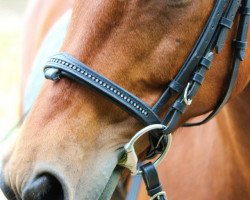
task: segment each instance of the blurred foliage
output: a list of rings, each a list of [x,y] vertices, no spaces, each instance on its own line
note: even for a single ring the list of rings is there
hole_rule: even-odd
[[[20,101],[20,83],[21,61],[21,44],[20,37],[21,39],[22,18],[27,0],[0,0],[0,142],[5,136],[8,132],[18,120],[19,116],[18,114]],[[0,144],[0,159],[1,159],[3,152],[8,148],[9,144],[5,143],[6,144]],[[0,200],[4,200],[5,199],[0,191]]]
[[[0,140],[4,137],[7,132],[15,122],[18,118],[18,111],[20,92],[20,78],[21,66],[20,62],[21,48],[21,44],[20,40],[22,19],[21,14],[21,9],[19,3],[15,4],[14,1],[6,1],[0,0],[0,57]],[[20,1],[15,1],[16,2]]]
[[[22,14],[24,11],[24,9],[27,4],[27,0],[0,0],[0,10],[1,10],[0,12],[3,11],[11,12],[12,11],[16,13],[17,14]]]
[[[20,84],[21,62],[21,42],[22,22],[22,18],[24,14],[25,7],[27,3],[27,0],[0,0],[0,142],[8,132],[18,120],[19,116],[18,114],[20,101]],[[0,158],[5,150],[6,144],[0,144]]]
[[[20,42],[20,38],[19,34],[20,30],[18,26],[11,29],[1,29],[0,32],[0,98],[0,139],[4,136],[8,129],[10,129],[12,125],[17,119],[18,108],[19,100],[20,92],[19,94],[20,82]],[[2,23],[2,19],[0,16],[0,27],[4,27]]]

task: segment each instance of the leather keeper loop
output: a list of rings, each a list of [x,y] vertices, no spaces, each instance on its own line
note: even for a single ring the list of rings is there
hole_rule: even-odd
[[[212,61],[207,59],[208,58],[203,57],[203,59],[201,61],[200,65],[201,65],[207,69],[208,70],[209,70],[211,65]]]
[[[178,93],[181,92],[181,91],[183,87],[180,83],[174,80],[172,80],[169,85],[169,87],[173,90]]]
[[[247,42],[244,41],[234,40],[233,44],[235,48],[240,49],[246,49],[247,47]]]
[[[151,189],[147,189],[149,190],[147,191],[149,196],[153,196],[153,195],[158,193],[162,191],[162,186],[160,185],[156,187]]]
[[[250,15],[250,8],[248,7],[244,7],[241,9],[241,13],[244,15]]]
[[[204,79],[204,76],[198,73],[195,73],[194,78],[193,76],[193,81],[194,81],[200,85],[201,85]]]
[[[176,101],[172,107],[176,110],[183,114],[185,112],[186,108],[186,104],[184,104],[178,101]]]
[[[221,20],[220,24],[225,27],[229,29],[231,29],[233,25],[233,21],[225,17],[224,16]]]

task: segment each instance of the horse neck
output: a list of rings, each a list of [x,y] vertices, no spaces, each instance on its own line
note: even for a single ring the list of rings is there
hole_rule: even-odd
[[[250,169],[249,171],[250,163],[250,156],[249,158],[250,150],[250,125],[249,121],[250,117],[250,111],[249,107],[250,97],[250,83],[244,91],[229,103],[225,107],[217,118],[218,120],[218,126],[221,133],[220,136],[223,140],[226,146],[230,152],[229,156],[236,165],[239,170],[239,175],[241,175],[249,180],[250,180]]]
[[[241,94],[230,101],[215,118],[205,125],[196,127],[180,129],[174,135],[173,145],[167,158],[159,168],[159,172],[163,185],[169,193],[170,199],[201,199],[205,200],[216,199],[242,199],[242,197],[250,198],[250,156],[250,125],[249,121],[250,117],[250,110],[248,109],[250,98],[250,84]],[[187,194],[192,192],[191,196],[187,198]],[[180,193],[180,179],[182,188]]]
[[[201,136],[203,133],[200,134],[196,140],[200,140],[201,144],[196,148],[194,147],[195,153],[196,156],[199,149],[202,151],[204,157],[203,162],[207,159],[210,164],[198,168],[205,173],[204,174],[203,178],[209,180],[204,182],[205,186],[210,180],[213,186],[208,186],[208,190],[203,192],[203,194],[210,193],[212,187],[214,192],[215,198],[224,199],[222,198],[231,199],[235,198],[238,199],[242,199],[242,197],[250,197],[250,183],[249,185],[250,177],[250,156],[249,158],[250,150],[250,125],[249,121],[250,117],[250,111],[249,107],[250,97],[250,83],[247,88],[239,95],[230,101],[222,110],[216,118],[206,125],[206,130],[204,129],[204,136]],[[201,138],[205,136],[205,140]],[[202,145],[204,148],[200,149]]]

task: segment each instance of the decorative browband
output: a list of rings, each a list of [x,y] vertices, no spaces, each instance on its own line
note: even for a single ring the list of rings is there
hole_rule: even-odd
[[[160,120],[157,115],[153,112],[149,106],[137,97],[106,78],[98,74],[84,64],[74,58],[70,55],[66,53],[59,53],[49,59],[44,68],[45,76],[47,79],[58,80],[61,76],[65,76],[70,78],[76,81],[91,87],[89,88],[96,90],[123,108],[138,119],[145,125],[148,125],[156,123],[160,123]]]

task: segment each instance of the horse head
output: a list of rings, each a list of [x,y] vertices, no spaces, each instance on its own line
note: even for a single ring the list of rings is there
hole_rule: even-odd
[[[3,163],[2,180],[2,188],[9,199],[22,199],[26,200],[37,199],[98,199],[106,186],[117,163],[123,147],[139,129],[143,127],[140,122],[122,109],[88,87],[68,78],[61,78],[61,80],[54,82],[46,80],[39,95],[25,121],[15,144],[10,153]],[[71,21],[61,51],[69,54],[92,69],[135,95],[151,106],[157,102],[166,87],[176,75],[185,61],[199,37],[211,13],[215,3],[214,1],[185,0],[156,0],[152,1],[140,0],[108,0],[84,1],[76,0],[73,8]],[[231,67],[231,58],[233,51],[231,44],[237,30],[236,24],[229,35],[224,48],[214,59],[213,66],[208,72],[201,88],[186,111],[182,116],[175,129],[179,127],[189,119],[212,111],[220,99],[226,88]],[[231,97],[232,98],[242,91],[249,82],[249,59],[246,59],[241,65],[238,78]],[[148,137],[144,136],[136,146],[137,154],[144,154],[149,144]],[[174,99],[166,103],[160,113],[160,117],[168,110]]]

